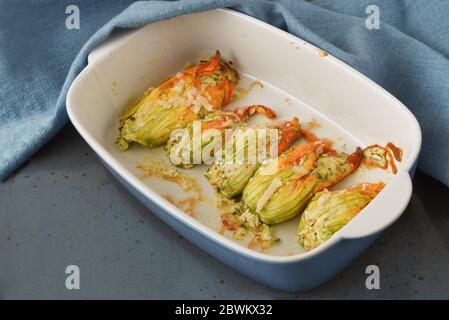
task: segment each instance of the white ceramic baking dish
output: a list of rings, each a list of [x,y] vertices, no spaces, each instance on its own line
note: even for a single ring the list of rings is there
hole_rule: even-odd
[[[419,125],[413,115],[396,99],[383,89],[344,63],[300,39],[255,19],[231,10],[216,10],[208,12],[186,15],[152,24],[120,35],[109,40],[90,55],[88,65],[72,84],[67,97],[67,110],[72,123],[117,179],[153,212],[188,239],[228,265],[261,282],[276,288],[299,291],[315,287],[332,277],[347,265],[379,236],[381,232],[395,221],[407,206],[412,188],[409,172],[413,171],[420,148],[421,136]],[[228,234],[222,235],[217,232],[220,222],[218,211],[206,203],[200,204],[193,218],[166,200],[162,195],[169,194],[175,198],[185,196],[176,185],[156,178],[144,179],[136,166],[146,158],[163,158],[161,149],[148,150],[134,146],[127,152],[120,152],[114,144],[117,133],[119,115],[130,102],[141,96],[146,89],[182,69],[186,62],[193,62],[204,56],[214,53],[218,48],[224,57],[232,62],[242,76],[242,86],[246,86],[255,79],[261,80],[265,87],[252,89],[250,95],[232,106],[262,103],[272,107],[282,119],[298,116],[304,123],[313,118],[322,125],[315,133],[334,140],[337,149],[350,151],[357,145],[363,147],[374,143],[383,144],[391,141],[403,149],[404,158],[397,175],[392,176],[378,170],[353,175],[337,188],[362,180],[366,181],[382,179],[389,182],[384,190],[354,219],[320,247],[305,253],[295,242],[296,220],[275,227],[275,232],[282,240],[280,245],[263,252],[247,249],[244,240],[236,242]],[[212,190],[203,176],[204,168],[200,167],[187,171],[199,180],[207,195],[213,197]]]

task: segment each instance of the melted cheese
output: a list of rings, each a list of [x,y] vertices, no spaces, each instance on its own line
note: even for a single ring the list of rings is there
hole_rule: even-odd
[[[276,191],[282,186],[282,182],[280,178],[276,177],[277,178],[274,178],[270,185],[265,191],[261,198],[259,199],[257,203],[256,210],[257,213],[261,211],[266,204]]]
[[[299,175],[298,179],[299,178],[300,178],[308,174],[310,172],[307,169],[302,166],[296,165],[297,166],[293,166],[293,171]]]

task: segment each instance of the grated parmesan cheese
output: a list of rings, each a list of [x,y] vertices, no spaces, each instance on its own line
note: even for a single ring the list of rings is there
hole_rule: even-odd
[[[275,192],[282,186],[282,182],[280,178],[279,177],[275,177],[268,188],[267,189],[264,193],[262,197],[258,200],[256,208],[256,213],[260,212]]]
[[[308,174],[309,172],[309,170],[308,170],[302,166],[296,165],[297,166],[293,166],[293,171],[298,174],[299,174],[299,177],[298,178],[302,177]]]

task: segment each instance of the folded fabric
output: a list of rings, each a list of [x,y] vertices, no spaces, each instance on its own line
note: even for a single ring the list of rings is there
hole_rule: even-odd
[[[248,0],[244,1],[227,0],[142,1],[118,0],[99,1],[79,0],[75,3],[80,9],[80,29],[66,29],[66,8],[74,3],[70,0],[37,0],[23,1],[0,0],[0,179],[5,179],[36,151],[53,137],[67,121],[65,106],[65,97],[70,84],[87,63],[87,56],[92,49],[108,37],[115,28],[132,28],[183,14],[214,9],[220,7],[229,7],[257,18],[289,32],[314,44],[354,67],[385,88],[403,102],[417,117],[423,132],[423,146],[418,168],[449,186],[449,118],[449,1],[392,0],[318,0],[310,2],[302,0]],[[370,13],[366,8],[375,4],[380,10],[380,29],[367,29],[365,22]]]

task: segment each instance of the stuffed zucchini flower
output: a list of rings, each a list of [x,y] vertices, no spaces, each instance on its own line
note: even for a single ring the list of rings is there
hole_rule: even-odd
[[[192,167],[195,164],[206,163],[210,160],[209,164],[214,163],[215,150],[223,148],[226,133],[232,133],[234,129],[243,128],[246,126],[245,122],[252,116],[256,114],[260,114],[270,119],[276,118],[275,112],[269,108],[261,105],[253,105],[247,107],[237,108],[232,111],[216,111],[209,114],[203,119],[191,122],[183,129],[173,131],[165,149],[172,164],[182,166],[186,168]]]
[[[310,202],[301,217],[297,233],[298,243],[307,251],[308,251],[320,245],[349,222],[353,218],[367,205],[372,201],[377,194],[385,187],[383,182],[378,183],[360,183],[354,186],[344,190],[334,191],[328,191],[327,189],[316,194]]]
[[[329,153],[323,153],[326,146],[324,142],[317,141],[311,143],[299,145],[292,148],[284,154],[277,158],[277,162],[271,160],[267,165],[261,166],[250,180],[243,192],[243,201],[247,207],[258,215],[262,222],[269,224],[277,224],[293,218],[304,210],[307,204],[316,193],[332,186],[347,176],[359,166],[362,157],[360,147],[351,156],[344,153],[337,154],[333,152]]]
[[[135,142],[148,147],[154,147],[162,145],[169,139],[173,130],[186,127],[191,121],[204,118],[207,114],[221,109],[231,101],[234,89],[239,80],[239,74],[227,64],[221,60],[220,53],[217,51],[214,57],[207,61],[203,61],[198,65],[178,73],[155,88],[150,88],[143,97],[124,113],[120,119],[120,135],[116,143],[121,149],[126,150],[131,142]]]
[[[254,174],[260,165],[261,161],[250,161],[248,158],[242,162],[237,160],[239,156],[243,154],[242,158],[248,154],[248,140],[243,144],[235,144],[235,140],[232,140],[234,150],[234,162],[223,161],[214,163],[208,170],[205,175],[206,177],[219,193],[228,198],[236,197],[241,194],[250,179]],[[300,129],[299,120],[295,118],[290,121],[285,121],[274,124],[250,128],[253,129],[261,129],[266,131],[273,129],[276,135],[277,150],[275,150],[273,156],[276,156],[284,151],[301,136]],[[267,145],[264,150],[269,150],[272,140],[263,140]],[[269,154],[264,156],[269,157]],[[256,130],[255,132],[261,132]]]

